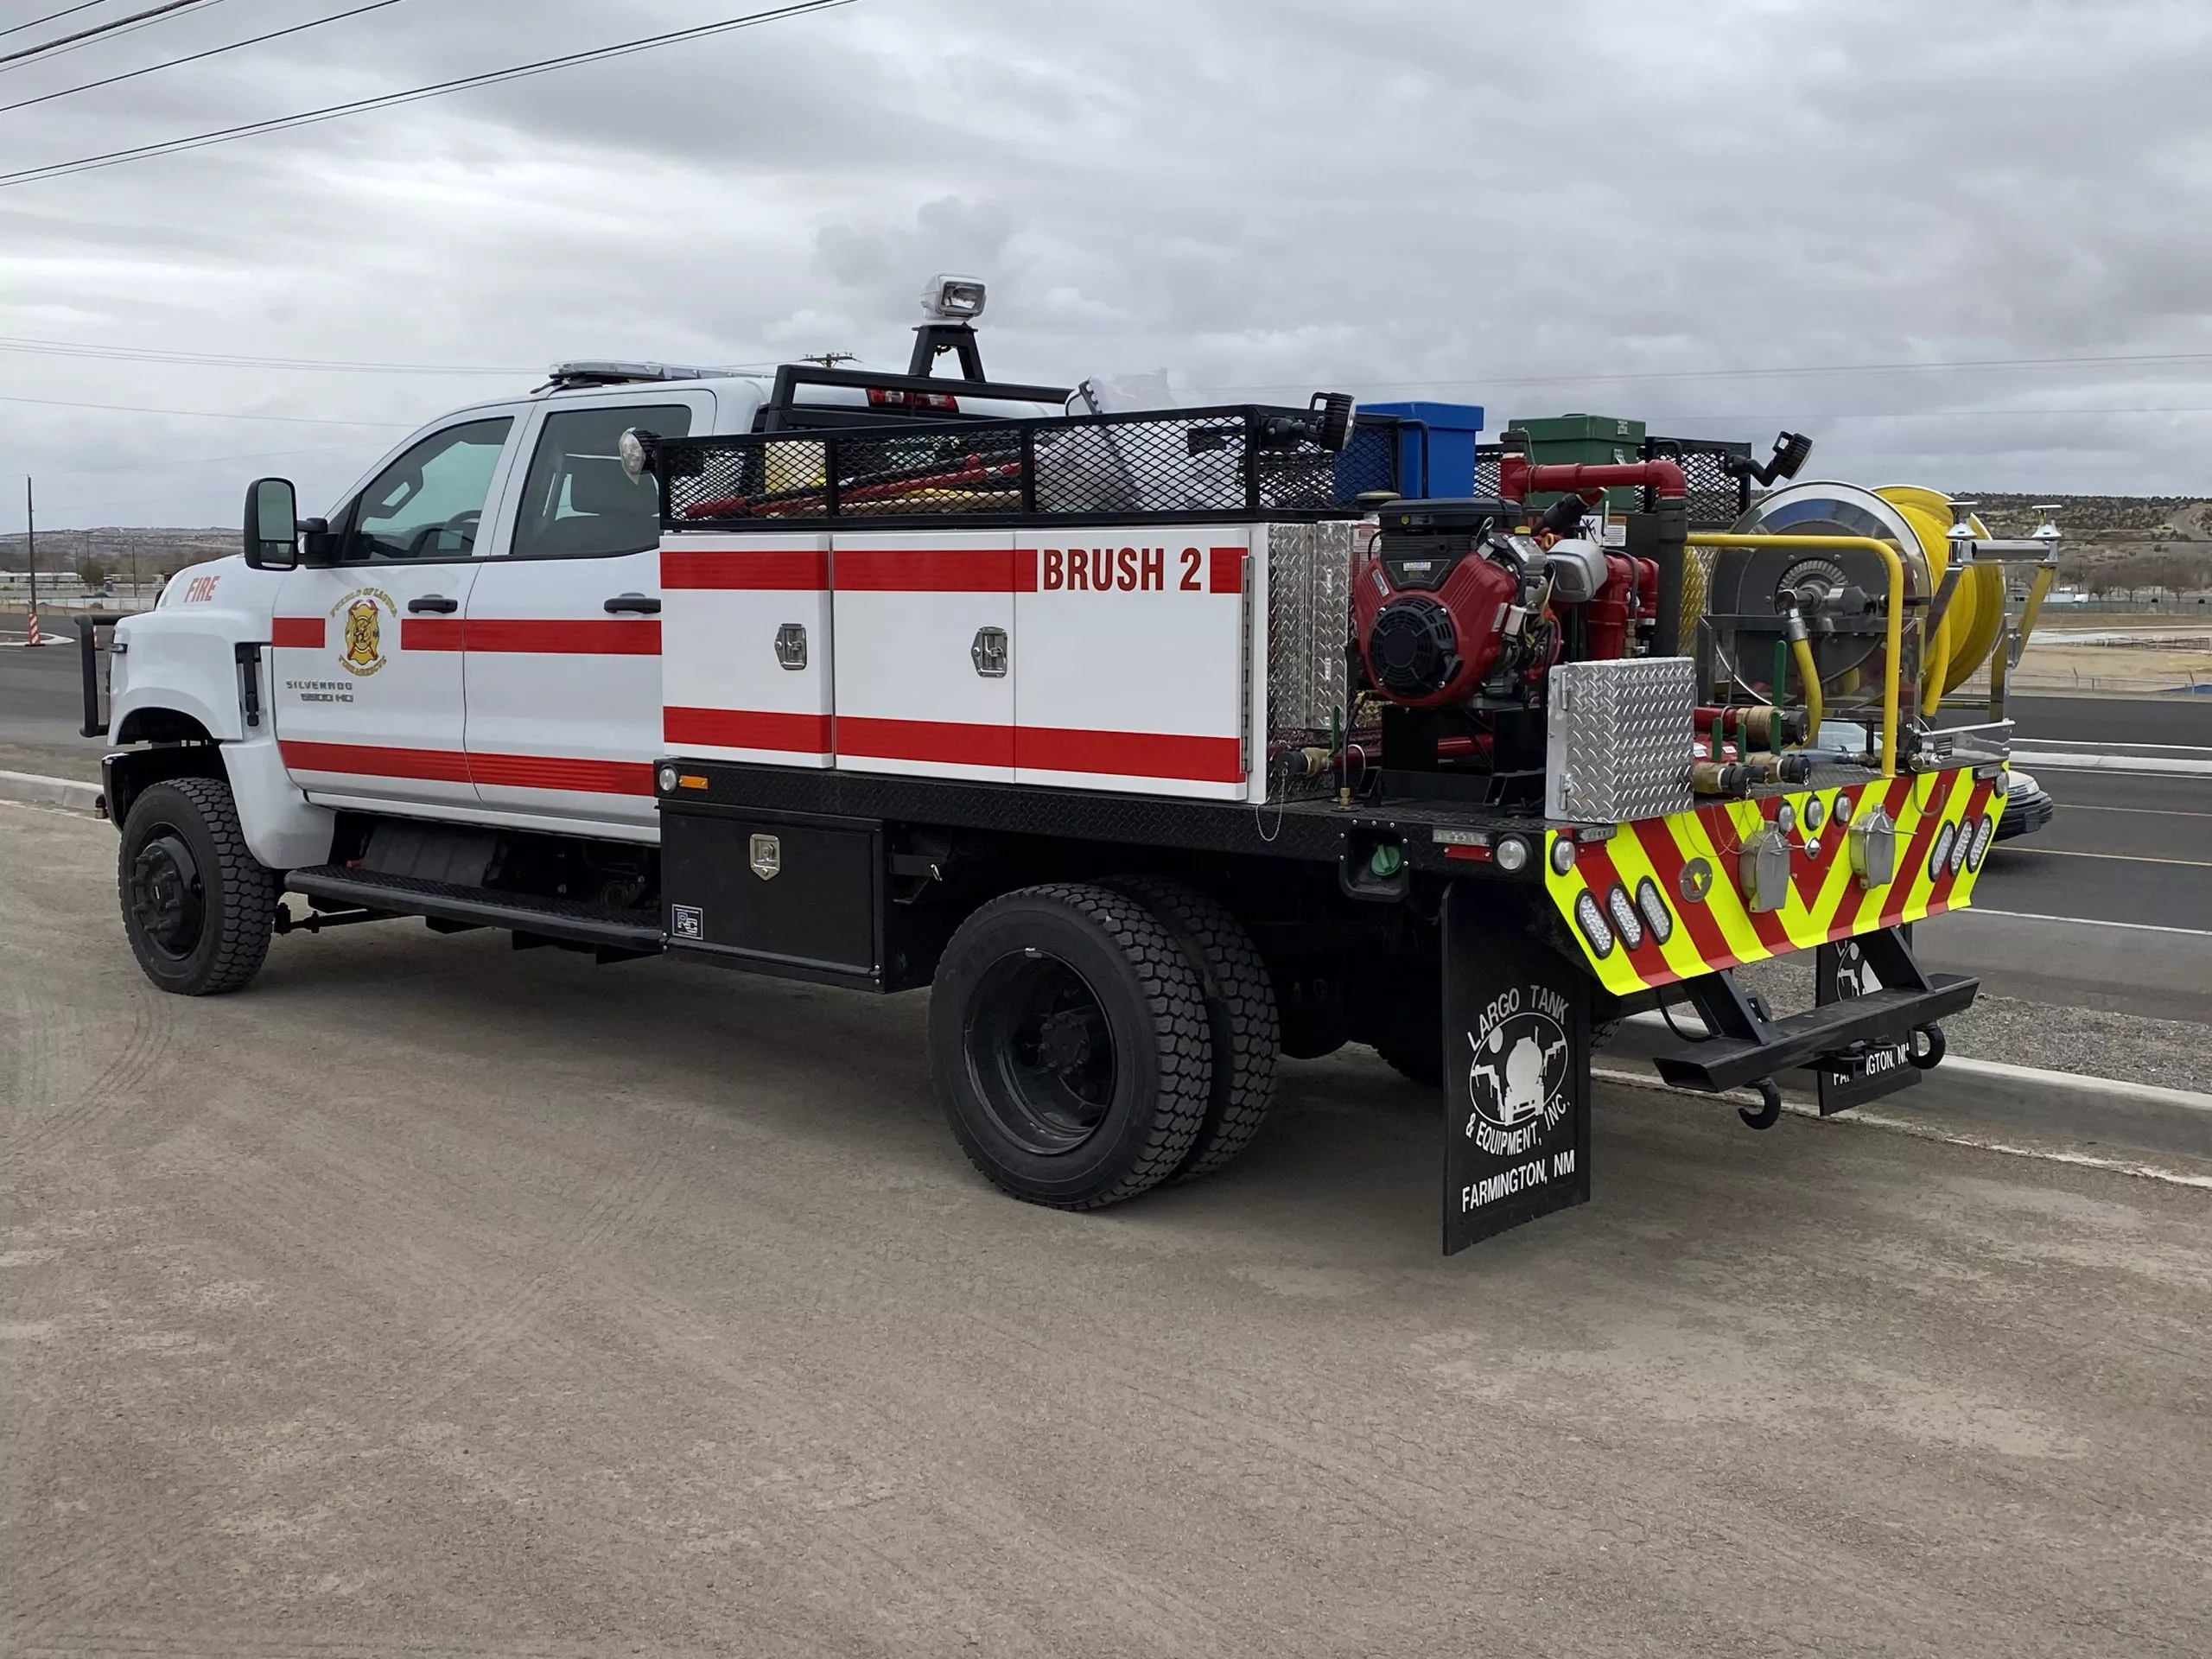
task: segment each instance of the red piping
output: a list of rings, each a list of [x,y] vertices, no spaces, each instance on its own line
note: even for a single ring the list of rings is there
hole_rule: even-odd
[[[1605,488],[1624,486],[1652,488],[1662,499],[1686,499],[1688,486],[1680,466],[1671,460],[1659,459],[1630,463],[1591,465],[1569,463],[1533,466],[1525,455],[1509,453],[1500,458],[1499,493],[1503,499],[1518,505],[1531,493],[1576,493],[1594,501]]]

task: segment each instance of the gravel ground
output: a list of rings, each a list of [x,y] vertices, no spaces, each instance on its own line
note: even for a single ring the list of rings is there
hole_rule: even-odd
[[[1983,993],[1967,1012],[1942,1021],[1950,1054],[2082,1075],[2212,1092],[2212,1027],[2191,1021],[2159,1019],[2024,1001]],[[1808,954],[1785,962],[1760,964],[1741,971],[1738,980],[1766,998],[1779,1014],[1808,1007],[1812,998],[1811,958]]]
[[[60,812],[0,809],[0,1653],[161,1656],[1007,1655],[1450,1655],[2199,1656],[2211,1650],[2212,1203],[2200,1188],[1798,1118],[1755,1135],[1709,1103],[1599,1087],[1592,1204],[1440,1259],[1437,1102],[1359,1051],[1287,1068],[1277,1114],[1230,1171],[1093,1216],[1066,1216],[1007,1201],[971,1173],[944,1129],[921,1057],[924,997],[874,999],[661,963],[616,967],[397,924],[280,940],[250,992],[194,1001],[151,991],[115,931],[111,829]]]

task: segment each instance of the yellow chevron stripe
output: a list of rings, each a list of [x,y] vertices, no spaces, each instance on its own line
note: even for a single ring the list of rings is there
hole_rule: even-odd
[[[1559,831],[1547,833],[1544,848],[1546,883],[1552,899],[1602,986],[1615,995],[1625,995],[1647,988],[1629,959],[1629,952],[1617,941],[1615,948],[1601,959],[1596,957],[1574,919],[1575,905],[1581,893],[1592,892],[1579,860],[1564,876],[1559,874],[1551,858],[1552,847],[1561,836]],[[1604,895],[1594,894],[1601,906]]]
[[[1642,842],[1643,834],[1665,834],[1664,823],[1647,822],[1625,825],[1607,847],[1617,873],[1621,876],[1633,899],[1642,882],[1649,879],[1668,907],[1674,924],[1670,936],[1659,948],[1669,968],[1681,978],[1694,977],[1706,971],[1706,966],[1690,934]]]
[[[1709,862],[1714,870],[1714,880],[1705,903],[1738,963],[1764,960],[1770,954],[1758,938],[1736,886],[1737,872],[1734,852],[1723,855],[1711,838],[1699,813],[1693,811],[1672,816],[1665,821],[1666,828],[1674,836],[1685,860],[1701,857]]]
[[[1821,837],[1824,843],[1834,841],[1832,861],[1815,902],[1819,936],[1812,943],[1824,943],[1835,930],[1855,880],[1851,868],[1848,846],[1844,835],[1846,826],[1837,820],[1836,804],[1844,791],[1837,790],[1822,792],[1824,819]]]

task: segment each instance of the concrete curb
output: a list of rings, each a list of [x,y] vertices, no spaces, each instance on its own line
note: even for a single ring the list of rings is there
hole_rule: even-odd
[[[100,785],[70,779],[0,770],[0,800],[56,806],[86,813],[97,813],[102,793]]]
[[[2016,747],[2012,757],[2015,765],[2032,774],[2044,771],[2105,771],[2122,772],[2212,776],[2212,760],[2175,758],[2033,750]]]
[[[2002,1128],[2087,1143],[2212,1158],[2212,1094],[2069,1073],[1952,1055],[1911,1088],[1871,1104],[1882,1114],[1983,1128]],[[1656,1014],[1634,1015],[1599,1058],[1599,1075],[1611,1080],[1695,1096],[1696,1091],[1674,1090],[1640,1065],[1654,1054],[1681,1046]],[[1785,1103],[1811,1114],[1815,1109],[1809,1074],[1800,1071],[1781,1077]],[[1721,1098],[1756,1106],[1756,1095],[1739,1090]]]

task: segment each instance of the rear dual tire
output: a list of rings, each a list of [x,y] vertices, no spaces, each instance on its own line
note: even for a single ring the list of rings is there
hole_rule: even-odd
[[[1153,877],[1128,877],[1107,885],[1057,884],[1007,893],[970,915],[947,946],[937,974],[929,1027],[932,1067],[950,1126],[975,1167],[1004,1191],[1030,1202],[1077,1211],[1119,1203],[1166,1180],[1211,1173],[1240,1153],[1258,1130],[1272,1092],[1277,1033],[1272,990],[1256,950],[1232,915],[1205,893]]]

